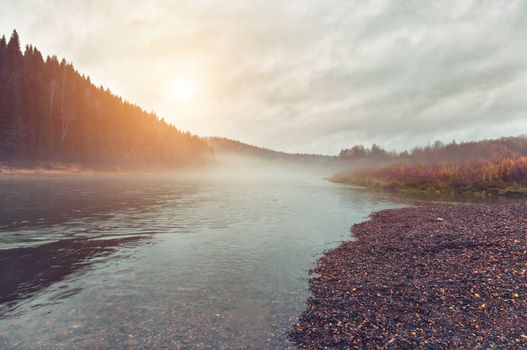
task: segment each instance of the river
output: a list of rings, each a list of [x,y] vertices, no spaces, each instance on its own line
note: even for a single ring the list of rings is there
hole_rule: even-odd
[[[387,197],[328,182],[315,177],[290,176],[278,177],[257,177],[248,181],[239,177],[115,176],[0,177],[0,349],[68,349],[73,348],[88,349],[145,348],[262,349],[291,347],[284,335],[304,309],[308,293],[308,271],[324,251],[350,238],[350,225],[364,220],[374,211],[399,206]]]

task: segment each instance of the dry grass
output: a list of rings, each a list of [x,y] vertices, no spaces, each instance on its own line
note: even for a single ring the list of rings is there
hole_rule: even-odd
[[[527,156],[513,158],[507,158],[458,163],[451,163],[420,165],[396,165],[380,168],[367,168],[357,169],[347,173],[335,175],[331,180],[337,182],[394,190],[456,194],[506,195],[527,195]]]

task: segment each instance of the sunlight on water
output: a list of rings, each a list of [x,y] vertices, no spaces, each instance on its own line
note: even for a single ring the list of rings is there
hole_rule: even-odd
[[[281,180],[261,178],[253,181],[217,180],[165,177],[122,177],[85,177],[30,179],[1,179],[0,250],[0,348],[108,348],[123,347],[264,348],[289,347],[284,335],[303,310],[307,296],[307,271],[325,249],[335,247],[339,241],[348,239],[351,224],[364,220],[373,211],[396,206],[390,199],[317,179],[290,178]]]

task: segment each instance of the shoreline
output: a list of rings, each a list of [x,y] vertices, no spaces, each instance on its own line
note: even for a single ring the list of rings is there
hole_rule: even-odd
[[[527,206],[517,204],[497,205],[472,204],[446,205],[435,204],[416,207],[384,210],[373,214],[369,220],[353,226],[351,231],[357,240],[342,243],[322,256],[313,270],[317,275],[309,279],[310,296],[305,310],[288,335],[289,339],[300,348],[453,349],[527,349]]]
[[[495,186],[477,187],[465,186],[455,187],[437,183],[431,182],[418,185],[402,184],[391,182],[376,181],[375,179],[354,179],[335,175],[328,178],[331,182],[367,188],[367,189],[407,195],[419,195],[428,197],[448,200],[458,198],[465,199],[463,198],[499,199],[503,198],[508,199],[527,199],[527,187],[513,184]]]
[[[31,177],[35,176],[40,177],[93,177],[118,176],[153,176],[186,172],[187,171],[192,168],[187,167],[159,170],[161,169],[122,169],[118,168],[112,169],[93,168],[71,165],[61,165],[24,167],[6,166],[0,165],[0,178],[21,177]]]
[[[97,177],[120,176],[130,176],[128,175],[141,176],[152,175],[156,173],[133,171],[107,171],[87,169],[79,169],[59,168],[55,169],[37,168],[16,168],[12,169],[0,168],[0,179],[5,178],[31,178],[35,177],[42,178],[78,177]]]

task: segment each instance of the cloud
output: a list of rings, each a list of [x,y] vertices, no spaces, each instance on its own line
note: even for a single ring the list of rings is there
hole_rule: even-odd
[[[393,149],[403,149],[438,139],[443,141],[487,138],[518,134],[527,130],[526,106],[527,68],[527,3],[520,0],[441,1],[437,2],[409,1],[347,1],[343,0],[313,1],[177,1],[159,0],[146,2],[130,1],[75,0],[67,2],[30,0],[3,4],[4,11],[0,16],[0,30],[7,33],[17,27],[23,40],[73,61],[80,71],[89,74],[94,82],[103,84],[124,97],[158,113],[179,127],[199,134],[227,136],[258,145],[295,152],[338,153],[339,149],[358,143],[376,143]],[[179,75],[194,78],[201,92],[193,105],[180,106],[164,92]]]

